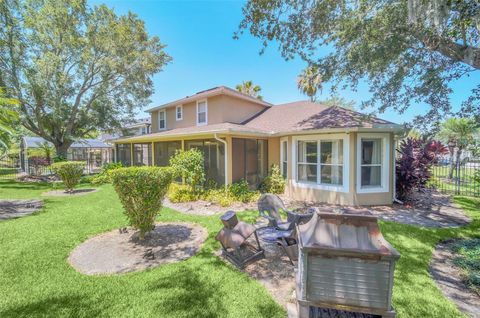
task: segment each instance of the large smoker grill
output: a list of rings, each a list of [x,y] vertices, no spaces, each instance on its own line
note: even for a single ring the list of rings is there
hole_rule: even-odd
[[[339,310],[390,317],[395,317],[395,313],[391,305],[391,301],[395,263],[401,255],[383,238],[378,226],[376,217],[363,215],[322,213],[316,213],[309,222],[297,227],[298,234],[299,256],[297,275],[297,288],[296,292],[298,313],[299,318],[309,317],[314,308],[322,308]]]

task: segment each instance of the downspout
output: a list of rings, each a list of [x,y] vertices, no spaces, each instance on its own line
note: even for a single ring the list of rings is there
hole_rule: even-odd
[[[394,136],[394,153],[393,160],[394,158],[393,166],[393,170],[394,174],[393,175],[393,202],[395,202],[403,205],[404,203],[397,198],[396,193],[396,158],[397,152],[396,154],[398,144],[398,140],[396,136]]]
[[[228,161],[227,154],[228,153],[227,148],[227,142],[217,136],[217,133],[214,134],[214,139],[220,142],[224,145],[224,171],[225,179],[224,183],[225,189],[227,188],[228,178],[227,171],[228,173],[227,165]]]

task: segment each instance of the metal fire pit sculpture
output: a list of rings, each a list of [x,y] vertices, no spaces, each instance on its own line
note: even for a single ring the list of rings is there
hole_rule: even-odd
[[[395,263],[401,255],[383,238],[378,226],[376,217],[372,216],[345,214],[317,213],[309,222],[297,227],[299,251],[296,292],[298,313],[299,318],[311,317],[312,309],[318,308],[346,310],[351,312],[378,315],[384,317],[396,317],[391,302]]]
[[[229,211],[220,217],[225,227],[217,234],[216,239],[222,244],[223,253],[226,257],[228,259],[238,267],[242,268],[247,264],[264,256],[264,251],[261,247],[256,233],[256,229],[253,225],[238,221],[235,211]],[[257,247],[250,244],[247,240],[253,233]]]

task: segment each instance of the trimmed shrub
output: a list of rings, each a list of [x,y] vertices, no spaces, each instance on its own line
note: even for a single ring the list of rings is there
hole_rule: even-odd
[[[205,180],[204,158],[203,153],[199,150],[194,148],[187,151],[179,150],[176,151],[175,155],[170,158],[170,165],[175,173],[175,178],[182,177],[185,181],[191,188],[192,192],[196,193],[199,189],[198,186],[200,186]]]
[[[279,166],[275,164],[273,164],[270,170],[268,175],[263,181],[260,186],[260,191],[264,193],[266,193],[283,194],[285,190],[285,180],[281,173]]]
[[[155,219],[159,212],[162,206],[162,202],[172,181],[173,175],[172,169],[168,167],[129,167],[111,170],[111,175],[114,188],[117,193],[124,208],[124,212],[128,219],[131,226],[139,230],[139,236],[142,241],[147,232],[153,229]]]
[[[65,189],[67,193],[71,193],[80,180],[82,176],[85,163],[76,161],[67,161],[63,162],[59,162],[51,164],[51,169],[55,174],[59,176],[63,183]]]
[[[99,174],[92,178],[92,183],[95,184],[101,184],[112,183],[111,172],[112,171],[116,169],[122,168],[123,166],[121,162],[117,162],[119,163],[108,163],[103,165],[102,170]]]

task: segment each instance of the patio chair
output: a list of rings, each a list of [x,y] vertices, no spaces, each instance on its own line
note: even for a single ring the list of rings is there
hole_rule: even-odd
[[[268,220],[269,226],[281,231],[290,231],[294,229],[296,223],[295,221],[299,218],[298,214],[292,212],[287,210],[282,200],[276,195],[266,193],[268,194],[262,194],[260,198],[257,203],[258,208],[260,215]],[[287,213],[287,222],[283,221],[280,214],[281,210]]]

